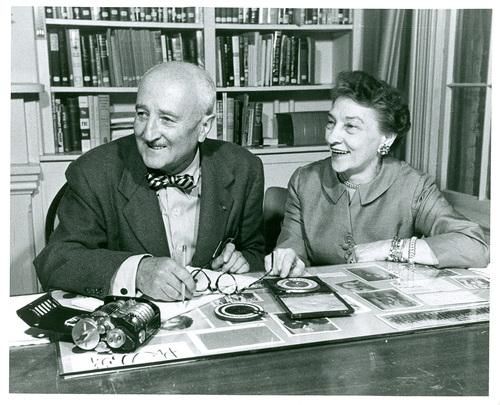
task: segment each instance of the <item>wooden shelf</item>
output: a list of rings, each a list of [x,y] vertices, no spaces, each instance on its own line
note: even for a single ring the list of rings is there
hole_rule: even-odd
[[[312,85],[297,85],[275,86],[270,86],[248,87],[218,87],[217,90],[219,92],[261,92],[296,91],[308,91],[327,90],[331,90],[334,86],[334,84],[314,84]]]
[[[44,85],[39,83],[21,83],[17,82],[19,83],[11,83],[11,94],[39,94],[44,92]]]
[[[215,25],[216,30],[241,31],[316,31],[314,32],[323,31],[350,31],[354,28],[352,24],[344,24],[346,25],[338,24],[316,24],[314,25],[310,24],[306,25],[284,24],[235,24],[219,23]]]
[[[196,29],[201,31],[204,27],[202,23],[179,23],[157,22],[127,21],[92,20],[55,19],[46,19],[46,24],[50,26],[62,26],[67,27],[71,26],[80,27],[100,27],[107,28],[111,27],[122,28],[159,28],[181,30],[185,29],[188,30]]]
[[[60,86],[51,86],[51,92],[56,93],[117,93],[121,93],[125,94],[129,93],[132,94],[137,92],[137,87],[82,87]]]
[[[330,90],[334,87],[334,84],[315,84],[311,85],[297,85],[275,86],[243,87],[218,87],[217,92],[226,92],[230,93],[239,92],[278,92],[287,91],[307,91]],[[52,93],[120,93],[125,94],[129,93],[132,94],[137,92],[137,87],[81,87],[59,86],[53,86],[50,88]]]

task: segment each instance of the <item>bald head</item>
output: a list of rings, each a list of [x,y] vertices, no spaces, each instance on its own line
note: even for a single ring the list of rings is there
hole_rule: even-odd
[[[202,115],[213,115],[216,96],[216,88],[211,78],[205,70],[193,64],[184,62],[165,62],[156,65],[147,71],[143,76],[139,84],[139,92],[144,85],[165,86],[170,86],[174,84],[182,87],[194,97],[196,97],[199,111]]]

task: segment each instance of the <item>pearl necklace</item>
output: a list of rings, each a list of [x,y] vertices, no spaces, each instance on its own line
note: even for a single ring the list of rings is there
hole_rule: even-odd
[[[342,174],[338,173],[338,175],[339,181],[347,187],[351,189],[356,190],[361,186],[358,184],[353,183],[346,179],[344,177]]]

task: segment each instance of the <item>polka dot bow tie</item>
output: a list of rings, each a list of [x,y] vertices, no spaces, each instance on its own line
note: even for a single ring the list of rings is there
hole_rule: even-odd
[[[190,192],[194,187],[194,181],[193,176],[186,174],[182,175],[178,175],[156,174],[149,173],[146,175],[146,179],[150,188],[156,191],[166,187],[176,187],[186,192]]]

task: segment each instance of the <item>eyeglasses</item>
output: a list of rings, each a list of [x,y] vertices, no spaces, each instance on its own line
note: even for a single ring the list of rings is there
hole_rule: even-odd
[[[270,274],[271,270],[267,272],[259,278],[243,288],[239,289],[237,283],[236,279],[233,274],[226,272],[220,274],[215,281],[215,285],[214,286],[209,277],[202,268],[198,268],[190,272],[196,284],[196,293],[200,294],[208,292],[211,293],[220,293],[229,296],[238,295],[251,288],[261,281]]]
[[[214,286],[212,283],[210,278],[203,269],[208,268],[213,260],[221,254],[226,244],[234,242],[235,238],[231,237],[219,242],[209,262],[200,268],[196,268],[190,272],[196,284],[196,288],[195,292],[199,295],[207,292],[212,293],[221,293],[227,296],[237,295],[252,287],[262,280],[271,273],[272,268],[261,277],[242,289],[239,290],[235,276],[227,271],[221,273],[217,278]]]

